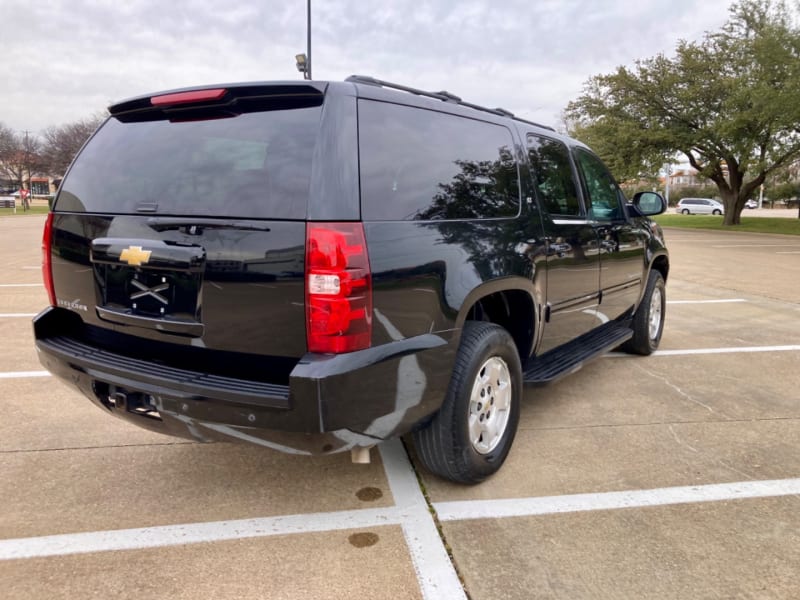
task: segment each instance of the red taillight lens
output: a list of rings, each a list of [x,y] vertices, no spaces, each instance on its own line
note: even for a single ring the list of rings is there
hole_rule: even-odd
[[[48,213],[44,228],[42,242],[42,272],[43,280],[49,299],[50,305],[55,306],[56,302],[52,272],[51,256],[53,228],[53,222],[54,214],[52,212]]]
[[[306,295],[307,341],[309,351],[321,353],[342,353],[368,348],[371,340],[372,316],[372,283],[364,231],[361,223],[308,223],[306,235]]]

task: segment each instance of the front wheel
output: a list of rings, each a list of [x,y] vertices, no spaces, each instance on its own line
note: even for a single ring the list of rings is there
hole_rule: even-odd
[[[718,209],[714,209],[712,212],[713,215],[720,215],[722,214],[720,210]]]
[[[464,328],[450,384],[442,407],[425,428],[414,433],[414,441],[418,456],[427,469],[439,476],[458,483],[471,484],[477,483],[494,473],[501,467],[511,447],[518,425],[523,388],[520,359],[514,341],[504,328],[488,322],[467,321]]]
[[[628,353],[643,355],[650,355],[657,349],[663,332],[665,311],[665,282],[660,272],[652,270],[649,275],[647,284],[643,298],[634,315],[632,325],[633,337],[621,347]]]

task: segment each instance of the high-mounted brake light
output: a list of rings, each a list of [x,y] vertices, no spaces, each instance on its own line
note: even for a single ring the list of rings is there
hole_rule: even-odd
[[[55,306],[56,302],[52,270],[51,254],[52,248],[53,224],[54,213],[48,213],[44,228],[41,248],[42,250],[42,270],[43,282],[45,286],[51,306]]]
[[[160,106],[184,104],[207,101],[215,101],[221,99],[228,90],[224,88],[211,89],[172,93],[151,97],[150,101],[153,106]]]
[[[308,223],[306,235],[306,306],[308,351],[320,353],[342,353],[368,348],[371,342],[372,316],[372,283],[363,225],[359,223]]]

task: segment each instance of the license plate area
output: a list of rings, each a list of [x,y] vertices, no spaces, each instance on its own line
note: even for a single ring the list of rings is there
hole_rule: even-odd
[[[102,306],[117,309],[125,309],[128,314],[155,318],[168,316],[185,319],[200,320],[201,274],[197,272],[178,272],[159,269],[150,269],[109,264],[96,264],[95,268],[101,295]]]

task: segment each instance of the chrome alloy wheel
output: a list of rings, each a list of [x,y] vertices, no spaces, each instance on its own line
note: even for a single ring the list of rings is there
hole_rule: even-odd
[[[512,395],[511,374],[505,361],[497,356],[493,356],[486,360],[479,370],[474,382],[470,398],[469,417],[469,437],[472,445],[476,452],[483,455],[490,453],[495,449],[503,438],[508,425]]]
[[[649,311],[648,332],[650,340],[656,340],[659,334],[662,318],[662,292],[660,288],[656,286],[653,289],[651,297]]]

